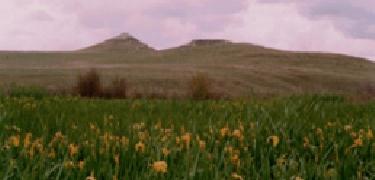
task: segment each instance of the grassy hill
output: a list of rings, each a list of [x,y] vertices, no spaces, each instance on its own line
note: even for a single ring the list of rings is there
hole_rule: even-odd
[[[103,76],[104,80],[117,76],[128,79],[130,86],[138,91],[149,93],[154,92],[160,92],[174,94],[184,94],[186,89],[186,83],[193,74],[199,72],[204,72],[213,80],[215,88],[218,92],[233,96],[246,96],[254,94],[283,94],[313,92],[318,93],[322,92],[355,94],[365,88],[375,84],[375,64],[370,61],[360,58],[337,54],[281,51],[247,43],[235,43],[224,40],[195,40],[185,45],[169,49],[157,51],[128,34],[121,35],[90,47],[75,51],[59,52],[0,52],[0,86],[8,86],[13,83],[20,85],[37,85],[52,89],[64,89],[72,86],[78,74],[86,71],[91,68],[96,68]]]

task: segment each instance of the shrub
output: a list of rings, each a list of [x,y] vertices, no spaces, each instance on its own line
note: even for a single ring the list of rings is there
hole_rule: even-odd
[[[112,84],[107,88],[106,87],[106,91],[104,92],[107,97],[114,98],[126,98],[127,96],[127,92],[128,88],[127,81],[123,78],[116,77],[116,78],[112,80]]]
[[[363,92],[361,93],[368,95],[370,97],[375,97],[375,85],[373,84],[371,84],[369,83],[365,85],[363,89]]]
[[[198,73],[194,75],[193,75],[189,83],[189,89],[191,98],[199,100],[209,99],[214,97],[212,90],[212,84],[207,75],[202,73]]]
[[[375,99],[375,84],[370,83],[366,83],[364,84],[359,86],[357,90],[357,94],[355,95],[357,100],[364,101]]]
[[[78,76],[78,79],[76,83],[75,90],[77,94],[83,97],[97,97],[102,95],[102,87],[100,75],[98,74],[96,70],[92,69],[90,71],[85,74],[81,75]]]

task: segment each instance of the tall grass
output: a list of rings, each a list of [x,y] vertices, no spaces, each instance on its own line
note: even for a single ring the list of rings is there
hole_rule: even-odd
[[[28,97],[6,97],[0,99],[0,178],[7,179],[82,179],[94,177],[98,179],[310,179],[375,179],[375,142],[372,132],[375,127],[375,103],[352,104],[339,97],[329,96],[310,96],[285,98],[258,102],[241,101],[137,100],[101,100],[70,98],[44,98],[39,100]]]
[[[30,86],[26,87],[24,86],[20,86],[12,85],[9,89],[5,90],[4,96],[15,97],[31,97],[37,99],[42,99],[42,98],[47,96],[51,93],[47,90],[43,88],[35,86]]]

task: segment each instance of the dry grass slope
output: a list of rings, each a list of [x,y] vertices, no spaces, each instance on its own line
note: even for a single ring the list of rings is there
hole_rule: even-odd
[[[256,94],[318,93],[324,92],[356,94],[366,87],[372,87],[375,83],[375,64],[364,59],[337,54],[281,51],[246,43],[235,43],[223,40],[196,40],[186,45],[165,50],[156,51],[133,37],[126,34],[122,35],[82,50],[67,52],[0,52],[0,81],[2,86],[7,86],[14,82],[20,85],[40,85],[52,89],[62,89],[73,86],[78,74],[86,72],[90,69],[95,68],[103,75],[102,81],[109,84],[114,77],[118,76],[127,79],[131,91],[151,93],[157,93],[161,92],[170,94],[183,95],[193,74],[200,73],[206,73],[213,81],[213,88],[221,92],[217,93],[233,96],[250,96]]]

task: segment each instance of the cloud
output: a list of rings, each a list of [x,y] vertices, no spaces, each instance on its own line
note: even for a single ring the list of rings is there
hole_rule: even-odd
[[[375,1],[371,0],[329,0],[331,1],[323,0],[306,1],[288,0],[259,0],[259,2],[268,3],[283,3],[296,4],[298,8],[300,14],[304,15],[304,16],[314,20],[320,20],[322,19],[330,21],[337,29],[341,31],[346,35],[354,38],[365,39],[375,39],[375,12],[373,9],[375,6]]]
[[[79,2],[70,0],[71,4],[64,2],[66,8],[70,13],[75,14],[80,24],[86,28],[95,29],[105,29],[112,34],[117,34],[126,31],[139,37],[154,46],[161,48],[169,47],[185,41],[194,36],[207,34],[220,31],[226,27],[231,25],[240,23],[234,15],[246,9],[247,0],[235,0],[231,1],[221,0],[182,0],[178,1],[172,0],[140,0],[135,3],[128,1],[113,0],[105,1],[98,1],[84,0]],[[153,36],[163,37],[163,39],[155,39]],[[180,33],[175,33],[177,28]]]
[[[257,1],[253,1],[249,4],[248,8],[241,16],[244,22],[244,26],[233,26],[228,28],[222,33],[218,35],[239,41],[248,41],[280,49],[290,50],[311,51],[335,52],[371,58],[375,60],[375,53],[372,49],[375,45],[375,41],[370,38],[360,38],[349,36],[333,22],[332,19],[324,18],[312,18],[301,14],[301,4],[295,3],[287,3],[275,0],[268,0],[267,3]]]
[[[241,23],[235,15],[247,8],[246,7],[247,0],[235,0],[231,1],[221,0],[141,0],[135,1],[113,0],[102,1],[84,0],[79,1],[73,0],[56,1],[44,0],[6,0],[0,4],[5,5],[10,11],[0,12],[0,17],[5,17],[9,16],[13,13],[16,19],[10,20],[8,25],[0,25],[4,28],[0,32],[0,42],[5,42],[10,40],[12,35],[12,40],[16,40],[17,42],[0,43],[1,49],[74,49],[89,45],[123,32],[129,32],[144,41],[158,48],[164,48],[174,46],[180,43],[187,41],[193,37],[205,36],[213,32],[218,32],[229,26]],[[19,34],[34,34],[31,36],[22,36]],[[38,42],[33,45],[30,42]],[[49,39],[52,43],[47,43]]]
[[[42,10],[36,10],[32,12],[29,15],[30,20],[33,21],[33,20],[38,21],[50,21],[54,20],[54,18],[46,12]]]

